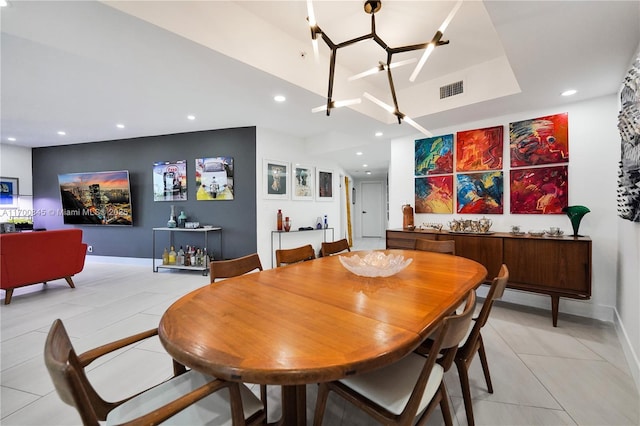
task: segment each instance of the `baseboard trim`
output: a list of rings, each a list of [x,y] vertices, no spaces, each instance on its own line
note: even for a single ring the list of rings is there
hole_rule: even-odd
[[[150,258],[118,257],[120,256],[103,256],[87,255],[84,262],[97,263],[124,264],[129,265],[148,266],[151,271],[152,268],[152,259]],[[157,259],[155,265],[162,264],[162,259]]]
[[[629,367],[631,374],[634,379],[637,388],[640,392],[640,360],[637,353],[634,350],[623,323],[618,312],[614,307],[614,325]]]
[[[559,315],[567,314],[590,318],[613,323],[614,319],[613,307],[594,304],[592,300],[579,300],[560,297],[559,306]],[[550,320],[551,322],[551,296],[507,288],[501,300],[510,303],[522,305],[530,307],[538,308],[549,311]],[[482,286],[477,291],[478,297],[485,297],[490,286]]]

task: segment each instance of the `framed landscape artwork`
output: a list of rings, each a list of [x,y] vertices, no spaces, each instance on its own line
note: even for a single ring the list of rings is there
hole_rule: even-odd
[[[318,187],[316,201],[333,201],[333,171],[329,170],[317,169],[317,185]]]
[[[125,170],[115,171],[72,173],[58,175],[58,181],[60,189],[63,217],[63,223],[71,225],[112,225],[129,226],[133,225],[129,172]]]
[[[263,167],[264,177],[263,181],[265,198],[274,199],[288,199],[288,183],[289,167],[288,163],[270,160],[263,160]]]
[[[315,176],[313,167],[304,165],[297,164],[292,167],[292,200],[314,200],[314,184]]]

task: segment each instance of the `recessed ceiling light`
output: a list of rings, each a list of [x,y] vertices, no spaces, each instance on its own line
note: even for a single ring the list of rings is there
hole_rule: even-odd
[[[286,97],[282,95],[276,95],[274,98],[275,101],[278,102],[284,102],[286,99]]]
[[[571,90],[567,90],[561,93],[561,96],[569,96],[573,95],[577,93],[577,90],[573,89],[569,89]]]
[[[58,131],[57,134],[61,136],[67,135],[66,134],[66,132],[64,131]]]
[[[383,132],[378,131],[378,132],[375,133],[376,138],[377,137],[379,137],[383,136]]]
[[[7,7],[9,4],[7,0],[0,0],[0,7]]]
[[[363,164],[362,168],[363,167],[365,168],[368,167],[368,164]]]
[[[116,124],[116,127],[120,129],[124,129],[125,127],[125,125],[123,124],[120,123]]]
[[[363,155],[363,152],[359,151],[355,153],[357,154],[356,155],[360,156]]]
[[[8,137],[7,140],[13,142],[17,141],[16,140],[16,138],[14,137]]]
[[[366,171],[365,174],[370,175],[373,173],[370,171]]]
[[[195,120],[196,117],[193,115],[188,115],[187,118],[189,120],[193,120],[191,121]]]

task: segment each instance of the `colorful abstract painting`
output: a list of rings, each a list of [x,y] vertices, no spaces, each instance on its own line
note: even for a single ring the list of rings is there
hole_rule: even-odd
[[[545,167],[511,170],[510,181],[510,213],[515,214],[563,214],[562,209],[568,205],[568,166]]]
[[[453,134],[446,135],[422,139],[415,141],[415,176],[420,176],[449,173],[453,173]]]
[[[487,128],[457,132],[456,151],[456,171],[460,172],[488,170],[498,170],[502,169],[503,161],[503,126],[496,126]]]
[[[464,174],[457,174],[457,213],[486,214],[503,214],[503,172],[501,171]]]
[[[534,119],[510,123],[510,157],[511,167],[517,167],[558,163],[569,162],[568,129],[568,112]]]
[[[415,201],[416,213],[453,213],[453,175],[447,175],[449,176],[425,177],[415,179]]]

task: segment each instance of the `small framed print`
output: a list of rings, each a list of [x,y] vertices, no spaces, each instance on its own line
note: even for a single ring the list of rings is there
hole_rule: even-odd
[[[187,169],[186,160],[173,160],[171,161],[160,161],[154,162],[153,173],[154,201],[183,201],[187,200]]]
[[[0,177],[0,208],[18,208],[18,178],[8,177]]]
[[[318,201],[333,201],[334,186],[333,179],[333,171],[317,168],[316,177],[317,186],[316,199]]]
[[[314,185],[315,175],[313,167],[299,164],[292,165],[291,181],[292,195],[292,200],[314,200]]]
[[[265,194],[265,198],[274,199],[289,199],[289,193],[288,187],[289,181],[289,164],[284,162],[269,160],[264,159],[263,162],[263,166],[264,176],[263,183]]]
[[[195,158],[196,174],[196,200],[201,201],[234,200],[234,164],[233,157],[212,157],[208,158]]]

